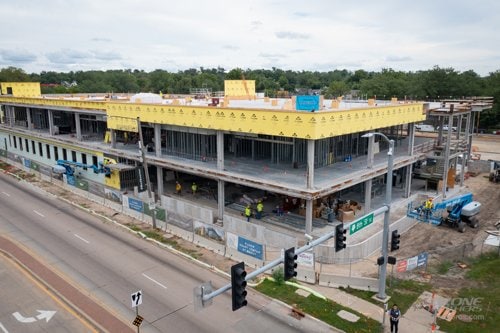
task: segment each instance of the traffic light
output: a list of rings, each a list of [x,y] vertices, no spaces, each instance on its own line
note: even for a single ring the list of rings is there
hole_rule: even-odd
[[[296,271],[297,265],[296,261],[297,259],[297,255],[295,255],[295,248],[293,247],[284,251],[284,280],[288,280],[298,275]]]
[[[345,229],[343,228],[343,224],[338,224],[336,227],[335,251],[338,252],[346,248],[346,243],[345,245],[347,229]]]
[[[399,246],[400,240],[400,235],[398,234],[398,230],[394,230],[392,233],[391,241],[391,245],[390,250],[393,251],[397,250],[401,247]]]
[[[245,278],[247,274],[245,270],[244,262],[239,263],[231,267],[231,276],[232,298],[232,310],[235,311],[242,307],[247,305],[247,299],[246,301],[247,292],[245,289],[247,285]]]

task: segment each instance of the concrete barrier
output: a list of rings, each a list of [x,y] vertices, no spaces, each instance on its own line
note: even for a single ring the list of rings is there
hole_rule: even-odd
[[[163,195],[161,197],[161,204],[167,211],[171,211],[175,212],[180,215],[204,222],[205,223],[212,224],[214,220],[213,219],[213,213],[212,209],[201,207],[180,198],[181,197],[177,198]]]
[[[221,255],[225,255],[226,249],[225,245],[211,240],[199,235],[195,234],[194,233],[193,243],[200,246],[208,249],[216,253]]]
[[[378,292],[378,280],[373,278],[347,276],[343,276],[330,274],[321,273],[319,276],[319,285],[323,286],[332,287],[350,287],[354,289],[365,290],[367,291]]]
[[[105,206],[114,210],[118,212],[123,212],[123,205],[120,203],[109,200],[105,200],[103,204]]]
[[[187,231],[171,224],[167,222],[167,231],[190,242],[193,242],[193,233],[189,231]]]
[[[236,261],[244,261],[246,265],[256,268],[262,267],[265,263],[265,261],[264,260],[260,260],[250,256],[244,254],[240,252],[236,249],[226,246],[226,251],[225,256],[232,259]],[[265,249],[263,252],[265,253]]]
[[[297,275],[296,280],[312,284],[316,284],[317,280],[316,277],[316,273],[314,269],[315,268],[303,267],[299,266],[297,269]]]

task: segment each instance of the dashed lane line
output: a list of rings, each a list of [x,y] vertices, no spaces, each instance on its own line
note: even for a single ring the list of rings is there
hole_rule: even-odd
[[[155,283],[165,289],[167,289],[167,287],[154,279],[144,273],[142,273],[142,275],[151,281]]]
[[[82,237],[77,234],[74,234],[75,237],[79,239],[88,244],[90,243],[89,241]]]

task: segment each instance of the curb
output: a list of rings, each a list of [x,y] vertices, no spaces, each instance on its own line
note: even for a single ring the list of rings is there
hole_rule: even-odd
[[[67,298],[54,288],[47,282],[41,278],[29,268],[9,252],[8,252],[0,248],[0,252],[7,258],[17,265],[28,274],[47,289],[51,293],[55,296],[62,302],[74,311],[76,315],[78,315],[97,331],[102,332],[107,332],[105,329],[89,316],[70,301]]]

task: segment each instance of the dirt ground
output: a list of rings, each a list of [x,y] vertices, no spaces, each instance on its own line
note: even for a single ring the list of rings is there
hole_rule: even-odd
[[[500,184],[489,182],[487,172],[474,177],[470,177],[465,183],[465,190],[473,193],[475,201],[479,201],[482,205],[479,215],[479,227],[475,229],[467,227],[465,233],[460,233],[455,229],[444,226],[435,226],[423,223],[418,224],[401,237],[401,247],[397,254],[399,258],[411,257],[423,251],[427,251],[430,255],[429,267],[427,273],[432,273],[425,276],[434,287],[447,293],[469,285],[465,275],[466,270],[458,267],[457,262],[466,262],[468,258],[472,257],[493,248],[482,245],[488,235],[485,230],[496,230],[495,224],[500,221]],[[492,152],[496,155],[500,150],[500,137],[489,136],[485,138],[474,138],[473,146],[479,147],[478,152]],[[436,270],[439,265],[452,266],[446,273],[439,274]],[[413,279],[421,279],[423,274],[411,273],[403,277]],[[500,159],[500,153],[497,158]]]

